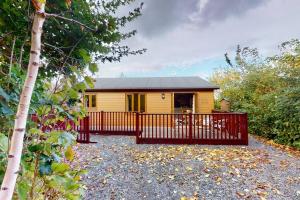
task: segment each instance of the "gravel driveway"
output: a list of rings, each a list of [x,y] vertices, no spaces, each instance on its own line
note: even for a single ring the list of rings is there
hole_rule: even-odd
[[[93,136],[91,141],[97,141],[97,144],[80,144],[77,148],[78,163],[90,172],[83,178],[87,188],[84,199],[95,199],[99,200],[114,199],[138,200],[143,199],[158,200],[173,199],[251,199],[300,199],[300,158],[259,142],[251,136],[249,146],[217,146],[195,145],[135,145],[135,137],[123,136]]]

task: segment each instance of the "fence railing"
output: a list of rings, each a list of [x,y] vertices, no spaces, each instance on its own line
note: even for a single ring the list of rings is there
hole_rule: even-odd
[[[78,132],[77,138],[77,142],[82,143],[90,143],[90,139],[89,122],[89,118],[88,116],[81,119],[78,119],[76,124],[73,120],[67,119],[62,120],[64,121],[57,121],[48,125],[44,125],[38,121],[40,120],[38,118],[35,114],[31,114],[33,115],[30,115],[30,120],[34,121],[34,122],[38,123],[38,128],[39,128],[44,132],[49,132],[53,130],[74,131]],[[50,115],[46,117],[48,118],[47,119],[55,118],[55,116]]]
[[[154,143],[177,144],[209,144],[248,145],[247,113],[220,113],[198,114],[156,114],[127,112],[101,112],[89,112],[89,129],[90,133],[100,134],[121,135],[136,135],[136,143]]]
[[[105,112],[101,111],[103,112],[90,112],[88,113],[89,119],[89,124],[90,132],[95,134],[99,134],[120,135],[135,135],[136,125],[136,113],[134,112]]]
[[[154,143],[177,144],[222,144],[235,145],[239,144],[248,145],[247,114],[235,113],[227,113],[197,114],[141,114],[137,113],[137,118],[139,118],[139,124],[136,125],[137,143]]]
[[[146,143],[150,143],[154,144],[158,143],[169,144],[214,144],[237,145],[248,145],[248,129],[247,114],[243,113],[220,113],[198,114],[157,114],[126,112],[101,112],[89,112],[87,117],[82,119],[78,119],[78,123],[74,123],[74,121],[66,119],[63,121],[59,121],[49,125],[40,127],[45,132],[53,130],[73,130],[78,132],[77,141],[83,143],[90,143],[90,133],[108,135],[129,135],[136,136],[136,142],[139,144]],[[39,123],[36,116],[32,115],[31,118],[35,122]]]

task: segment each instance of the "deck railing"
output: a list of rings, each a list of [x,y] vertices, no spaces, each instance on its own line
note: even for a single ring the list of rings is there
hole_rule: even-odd
[[[103,112],[90,112],[88,113],[89,119],[89,124],[90,132],[95,134],[112,135],[135,135],[136,125],[136,113],[134,112],[105,112],[101,111]]]
[[[178,144],[209,144],[248,145],[247,113],[220,113],[198,114],[156,114],[127,112],[101,112],[89,112],[89,131],[96,134],[123,135],[136,135],[136,143],[155,143]]]
[[[37,123],[38,127],[39,128],[44,132],[49,132],[53,130],[71,131],[75,131],[78,132],[77,138],[77,142],[82,143],[90,143],[89,120],[89,117],[87,116],[81,119],[77,119],[77,120],[76,124],[73,120],[67,119],[62,120],[64,121],[57,121],[54,123],[47,125],[43,125],[39,123],[39,120],[36,114],[31,114],[30,116],[30,120],[36,123]],[[51,114],[47,116],[47,119],[55,118],[56,117]]]
[[[248,145],[248,134],[247,113],[220,113],[198,114],[155,114],[147,113],[125,112],[105,112],[89,112],[87,117],[80,119],[77,124],[70,120],[67,119],[48,126],[39,127],[46,132],[52,130],[73,130],[79,132],[77,139],[78,142],[86,143],[90,143],[90,133],[109,135],[129,135],[136,136],[136,143],[141,144],[146,143],[151,144],[155,144],[159,143],[164,144],[213,144],[236,145]],[[33,121],[38,122],[37,118],[32,116]]]
[[[211,114],[137,114],[140,122],[137,132],[137,143],[155,143],[178,144],[226,144],[231,145],[239,144],[248,145],[247,114],[235,113],[213,113]]]

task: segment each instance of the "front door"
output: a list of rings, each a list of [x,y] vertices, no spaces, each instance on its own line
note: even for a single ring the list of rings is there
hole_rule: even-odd
[[[194,96],[196,96],[192,93],[175,93],[174,96],[174,113],[187,113],[194,112],[195,110],[195,100]]]

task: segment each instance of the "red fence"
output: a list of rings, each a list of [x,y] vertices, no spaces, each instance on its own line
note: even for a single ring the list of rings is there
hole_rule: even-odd
[[[151,114],[128,112],[88,112],[89,120],[89,129],[90,133],[108,135],[135,135],[137,144],[145,143],[184,144],[213,144],[236,145],[247,145],[248,143],[247,114],[241,113],[223,113],[201,114]]]
[[[90,140],[89,122],[89,117],[88,116],[86,117],[82,118],[84,119],[79,119],[78,125],[75,125],[73,122],[73,129],[78,132],[77,138],[77,142],[82,143],[93,143]]]
[[[134,112],[105,112],[101,111],[103,112],[90,112],[88,113],[89,119],[89,123],[90,133],[105,135],[130,135],[134,136],[136,133],[136,113]]]
[[[208,144],[241,145],[248,145],[247,114],[235,113],[215,113],[211,114],[137,114],[138,122],[136,125],[137,144],[146,143],[150,143],[154,144],[158,143],[169,144]]]
[[[248,133],[247,114],[243,113],[222,113],[200,114],[155,114],[128,112],[89,112],[87,117],[79,120],[77,126],[72,120],[66,120],[61,122],[57,122],[53,125],[42,127],[43,131],[58,130],[74,130],[78,132],[77,141],[83,143],[90,143],[90,133],[108,135],[129,135],[136,136],[136,143],[139,144],[205,144],[240,145],[248,145]],[[32,117],[33,120],[37,120],[37,118]]]
[[[72,120],[66,119],[63,121],[59,121],[50,125],[46,126],[40,127],[43,132],[49,132],[53,130],[70,130],[78,132],[77,138],[77,142],[82,143],[91,143],[90,140],[89,121],[89,117],[87,116],[82,119],[78,119],[78,123],[77,124]],[[38,117],[35,115],[31,115],[31,120],[38,123]],[[49,114],[48,119],[52,117]],[[38,126],[42,126],[40,125],[38,124]]]

